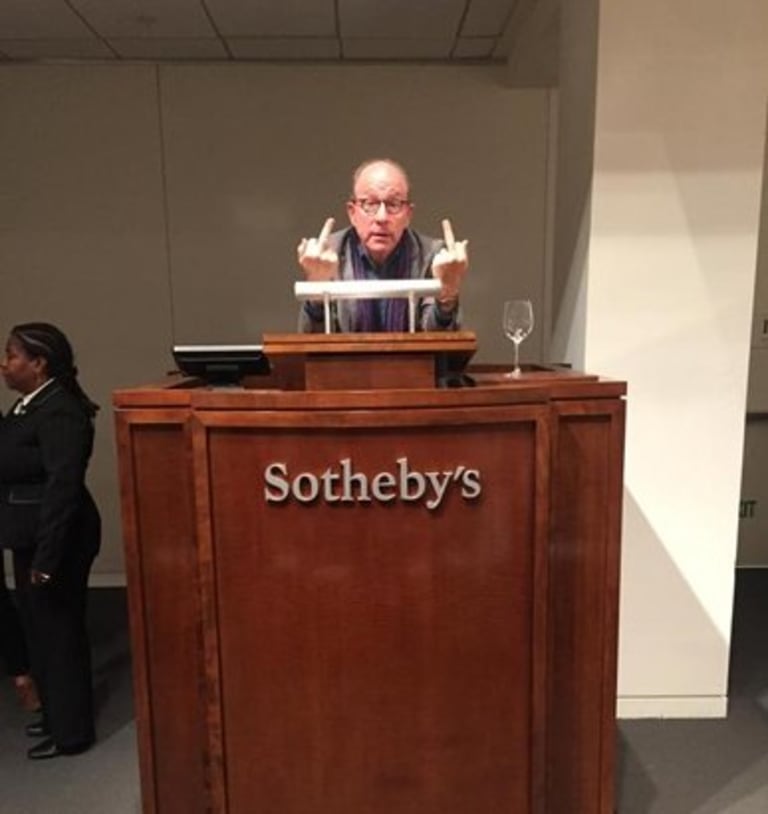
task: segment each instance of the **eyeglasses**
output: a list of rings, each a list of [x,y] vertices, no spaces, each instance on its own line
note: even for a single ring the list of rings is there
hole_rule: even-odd
[[[395,199],[387,200],[380,200],[362,198],[358,199],[352,199],[353,203],[357,204],[364,213],[369,216],[375,216],[379,211],[381,206],[383,205],[387,214],[394,215],[401,213],[410,203],[408,200]]]

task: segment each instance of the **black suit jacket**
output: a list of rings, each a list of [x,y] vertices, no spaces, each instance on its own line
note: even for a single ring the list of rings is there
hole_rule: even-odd
[[[0,420],[0,547],[34,549],[32,568],[54,575],[73,546],[83,546],[95,554],[99,547],[100,527],[98,511],[85,485],[85,475],[93,446],[94,424],[76,397],[54,380],[29,402],[22,415],[10,414]]]

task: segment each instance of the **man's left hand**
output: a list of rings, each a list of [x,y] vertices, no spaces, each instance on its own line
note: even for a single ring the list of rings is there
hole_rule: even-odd
[[[445,246],[439,250],[432,262],[432,271],[434,278],[441,282],[441,291],[437,297],[438,303],[445,308],[455,307],[458,300],[461,284],[468,269],[467,240],[456,241],[451,224],[448,219],[443,219],[442,224]]]

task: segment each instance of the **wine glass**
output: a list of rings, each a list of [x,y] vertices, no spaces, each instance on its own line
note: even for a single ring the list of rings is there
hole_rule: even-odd
[[[520,378],[521,370],[519,363],[519,347],[523,340],[531,333],[534,323],[532,304],[530,300],[522,299],[520,300],[509,300],[504,303],[503,320],[503,329],[506,337],[514,343],[514,369],[505,375],[514,378]]]

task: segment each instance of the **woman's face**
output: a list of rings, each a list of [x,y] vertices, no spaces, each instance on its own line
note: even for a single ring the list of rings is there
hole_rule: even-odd
[[[47,377],[46,372],[46,363],[43,357],[31,357],[16,339],[10,337],[6,344],[4,360],[0,363],[0,372],[5,380],[7,386],[23,395],[31,393],[43,384]]]

